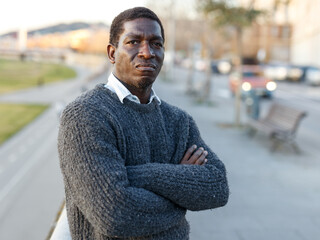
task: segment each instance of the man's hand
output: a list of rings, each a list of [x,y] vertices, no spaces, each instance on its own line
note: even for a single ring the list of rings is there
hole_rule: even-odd
[[[208,154],[207,150],[206,152],[202,147],[199,147],[198,150],[196,145],[192,145],[186,152],[180,163],[181,164],[185,164],[200,165],[204,165],[207,161],[206,157]]]

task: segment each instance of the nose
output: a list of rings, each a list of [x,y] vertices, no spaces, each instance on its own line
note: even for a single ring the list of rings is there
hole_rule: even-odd
[[[154,51],[153,50],[150,46],[148,42],[142,42],[142,43],[139,50],[139,57],[143,57],[143,58],[147,59],[155,57]]]

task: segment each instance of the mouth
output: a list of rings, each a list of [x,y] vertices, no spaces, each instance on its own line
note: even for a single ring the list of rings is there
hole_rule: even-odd
[[[142,63],[137,65],[136,64],[136,69],[139,71],[147,71],[152,72],[156,70],[156,65],[151,63]]]

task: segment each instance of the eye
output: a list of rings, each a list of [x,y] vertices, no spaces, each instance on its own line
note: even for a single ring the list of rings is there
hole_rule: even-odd
[[[157,47],[159,48],[163,47],[163,44],[160,42],[153,42],[152,44]]]
[[[135,45],[139,43],[139,41],[137,40],[131,40],[126,44]]]

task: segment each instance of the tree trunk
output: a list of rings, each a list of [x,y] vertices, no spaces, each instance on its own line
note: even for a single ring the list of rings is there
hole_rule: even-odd
[[[241,124],[241,87],[243,75],[242,74],[242,29],[239,27],[236,28],[237,47],[236,68],[237,73],[238,71],[238,75],[239,77],[237,83],[235,95],[235,123],[234,121],[235,126],[239,127]]]
[[[194,56],[194,48],[193,44],[190,44],[189,47],[189,52],[190,66],[188,68],[187,85],[187,94],[194,94],[194,86],[193,82],[194,72],[194,63],[195,65]]]
[[[208,20],[206,16],[205,23],[205,32],[204,37],[205,35],[204,43],[206,51],[206,75],[204,87],[203,97],[202,98],[203,102],[208,102],[210,101],[211,85],[212,72],[211,69],[211,52],[210,43],[211,39],[209,34],[210,30]]]
[[[211,69],[211,57],[210,50],[208,47],[207,52],[208,50],[206,64],[207,64],[206,73],[206,75],[204,87],[203,102],[208,102],[210,101],[211,85],[212,72]]]

